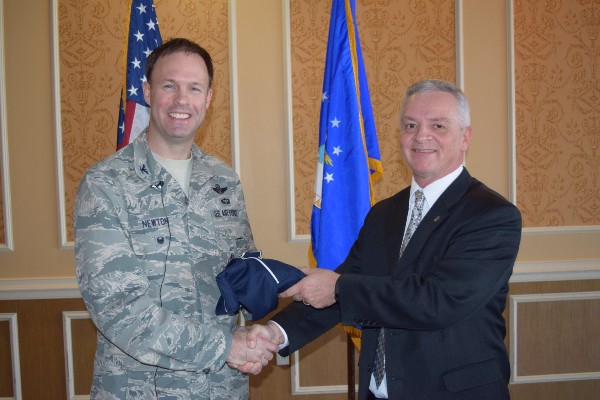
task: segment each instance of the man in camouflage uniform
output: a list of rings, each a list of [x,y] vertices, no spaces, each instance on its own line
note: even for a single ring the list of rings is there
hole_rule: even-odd
[[[243,372],[257,373],[272,357],[276,345],[261,340],[248,347],[246,327],[236,327],[236,316],[215,316],[215,307],[220,294],[214,279],[230,258],[255,249],[246,211],[241,185],[236,174],[222,162],[202,152],[194,143],[195,132],[203,121],[211,99],[213,68],[209,53],[196,44],[184,39],[172,39],[156,49],[147,59],[144,99],[152,107],[149,127],[131,144],[89,169],[83,178],[78,191],[75,212],[75,231],[77,278],[83,299],[98,330],[98,342],[91,399],[248,399],[248,378]]]

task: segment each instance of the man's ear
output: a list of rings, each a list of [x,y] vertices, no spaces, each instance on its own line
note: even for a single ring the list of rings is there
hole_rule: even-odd
[[[466,151],[468,149],[471,138],[472,129],[471,126],[467,126],[469,127],[464,128],[462,145],[461,146],[463,150],[464,151]]]
[[[144,81],[142,86],[144,98],[145,102],[149,105],[150,105],[151,96],[150,93],[150,84],[146,81]]]
[[[211,102],[213,91],[212,87],[208,90],[206,104],[206,110],[209,107]]]

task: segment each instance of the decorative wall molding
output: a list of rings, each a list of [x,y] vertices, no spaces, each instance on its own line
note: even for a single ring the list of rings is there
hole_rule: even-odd
[[[455,54],[456,62],[456,85],[463,90],[465,81],[464,74],[464,48],[463,17],[463,0],[455,0],[455,44],[456,56]]]
[[[76,395],[74,386],[75,379],[74,370],[72,338],[71,321],[75,319],[89,319],[90,317],[88,311],[63,311],[62,315],[63,317],[63,328],[65,355],[65,367],[67,391],[67,399],[72,400],[86,400],[91,397],[88,395]]]
[[[237,8],[236,0],[228,0],[229,33],[230,89],[230,100],[231,114],[230,118],[231,132],[231,137],[232,167],[241,178],[240,148],[239,115],[238,76],[237,41]]]
[[[570,261],[553,261],[531,262],[517,262],[514,267],[512,276],[510,280],[511,283],[518,282],[564,281],[600,279],[600,260],[574,260]]]
[[[12,216],[11,205],[11,191],[9,167],[9,154],[8,147],[7,124],[6,91],[5,85],[0,85],[0,169],[2,174],[0,191],[2,196],[3,203],[3,208],[0,212],[2,212],[4,224],[4,231],[5,243],[0,243],[0,252],[13,250]],[[5,74],[4,49],[4,1],[0,0],[0,81],[7,82]]]
[[[507,60],[508,64],[507,68],[508,74],[507,80],[508,86],[508,91],[507,95],[508,101],[507,109],[508,113],[508,129],[509,147],[508,151],[509,165],[509,189],[508,198],[512,203],[516,205],[516,175],[517,171],[516,160],[516,134],[515,77],[515,67],[514,20],[514,15],[513,0],[506,0],[507,26]]]
[[[535,227],[523,228],[522,233],[523,236],[536,236],[559,235],[589,234],[600,234],[600,226],[597,225],[593,226],[573,226],[551,227]]]
[[[543,294],[537,294],[515,295],[510,296],[510,307],[509,311],[510,319],[510,346],[511,376],[510,383],[514,384],[569,381],[582,380],[600,379],[600,371],[596,371],[581,373],[566,373],[535,375],[519,375],[518,364],[518,310],[519,304],[535,302],[560,301],[585,300],[600,300],[600,292],[594,292],[549,293]]]
[[[18,334],[17,313],[0,313],[0,321],[8,321],[10,333],[10,344],[12,363],[13,393],[13,397],[5,400],[22,400],[22,394],[20,372],[20,366],[19,347]]]
[[[290,0],[282,0],[283,4],[282,11],[283,9],[282,22],[283,30],[284,60],[283,64],[284,70],[284,115],[286,135],[286,144],[287,154],[286,159],[287,187],[287,205],[288,227],[288,241],[291,243],[306,243],[310,241],[310,235],[300,235],[296,233],[296,224],[295,211],[296,207],[295,194],[294,159],[293,132],[292,66],[291,51],[291,25]]]
[[[77,298],[81,297],[75,278],[41,278],[37,279],[0,279],[0,300],[31,300],[54,299]]]
[[[63,161],[62,138],[61,105],[60,74],[60,59],[59,36],[58,5],[59,0],[51,0],[51,23],[52,53],[52,76],[54,123],[55,152],[57,185],[57,199],[58,209],[60,249],[74,249],[74,242],[67,240],[66,208],[65,201],[65,187]]]
[[[571,281],[595,279],[600,279],[600,260],[575,260],[571,261],[523,262],[516,262],[510,282],[534,282],[557,281]],[[59,299],[81,297],[75,278],[41,278],[37,279],[0,279],[0,300]]]
[[[291,366],[292,384],[292,395],[315,394],[325,394],[348,393],[348,385],[338,385],[316,386],[302,386],[300,382],[300,362],[299,351],[293,352],[293,361]],[[355,390],[358,390],[358,384],[356,384]]]

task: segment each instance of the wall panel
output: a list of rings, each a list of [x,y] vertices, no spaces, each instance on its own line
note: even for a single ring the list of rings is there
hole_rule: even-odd
[[[17,400],[21,400],[20,362],[19,353],[17,321],[17,317],[15,313],[0,313],[0,398],[12,398]]]
[[[126,41],[129,1],[96,0],[83,2],[75,0],[52,0],[55,66],[56,131],[59,160],[59,179],[65,195],[60,197],[63,244],[70,245],[73,240],[72,213],[78,184],[84,172],[89,166],[115,152],[119,101],[124,71],[124,57]],[[174,0],[155,1],[158,21],[163,41],[176,36],[186,37],[197,42],[207,49],[213,59],[215,74],[213,86],[214,94],[205,122],[198,132],[196,142],[204,150],[230,163],[232,159],[231,152],[231,129],[229,45],[228,28],[229,22],[228,1],[210,1],[188,2],[183,8]]]
[[[407,87],[419,79],[434,78],[456,82],[455,33],[455,0],[424,1],[417,3],[408,0],[375,2],[364,0],[356,0],[356,17],[369,88],[384,172],[383,179],[374,185],[375,197],[377,201],[390,196],[410,183],[410,174],[404,161],[399,146],[398,121],[400,102]],[[288,24],[283,34],[289,34],[289,76],[288,96],[292,99],[288,111],[289,158],[291,211],[290,237],[307,239],[310,231],[310,218],[314,196],[314,183],[316,174],[318,139],[319,135],[318,128],[331,1],[301,0],[283,0],[285,4],[284,24]]]
[[[12,385],[12,379],[13,373],[10,343],[10,335],[9,322],[6,320],[0,320],[0,398],[7,397],[12,397],[13,390]]]
[[[540,2],[535,0],[514,0],[514,26],[517,183],[517,204],[523,213],[525,227],[590,226],[600,226],[600,211],[598,195],[600,191],[600,157],[596,150],[600,134],[597,122],[600,116],[600,99],[598,95],[598,65],[600,61],[599,44],[597,38],[599,5],[593,2],[579,1]]]
[[[66,373],[67,395],[69,399],[78,396],[82,396],[89,395],[93,377],[93,364],[96,347],[96,329],[87,311],[63,311],[63,334],[65,350],[65,367]]]
[[[509,301],[505,314],[508,332],[506,342],[511,357],[512,375],[510,389],[512,399],[523,399],[540,398],[552,400],[573,399],[590,400],[595,399],[600,382],[597,378],[599,369],[598,358],[599,347],[597,339],[600,326],[598,316],[600,280],[585,280],[583,281],[559,281],[514,283],[510,284]]]
[[[512,316],[511,345],[511,354],[513,354],[513,382],[519,382],[600,379],[600,344],[597,339],[600,335],[600,324],[589,323],[600,315],[600,292],[579,292],[575,293],[557,293],[517,295],[509,297]]]
[[[20,376],[23,399],[66,399],[66,383],[62,321],[62,311],[84,310],[83,302],[79,299],[58,299],[56,300],[34,300],[0,301],[0,313],[13,313],[17,315],[19,338],[18,338],[20,365]],[[7,387],[1,387],[0,393],[7,393]]]
[[[570,260],[587,260],[595,280],[600,276],[600,248],[592,244],[600,240],[598,217],[599,158],[595,150],[600,136],[597,126],[599,104],[595,88],[598,84],[599,44],[596,39],[598,4],[584,1],[570,2],[538,2],[534,0],[507,0],[511,69],[510,116],[513,124],[514,152],[511,156],[515,165],[511,185],[514,189],[512,197],[523,214],[525,226],[520,259],[564,262],[565,272],[578,267]]]

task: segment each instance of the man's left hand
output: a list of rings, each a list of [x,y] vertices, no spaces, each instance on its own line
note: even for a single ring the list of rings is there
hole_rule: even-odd
[[[303,301],[304,304],[309,305],[315,308],[325,308],[335,303],[335,285],[340,275],[333,271],[325,269],[299,267],[307,276],[288,289],[278,296],[282,298],[292,297],[296,301]]]

